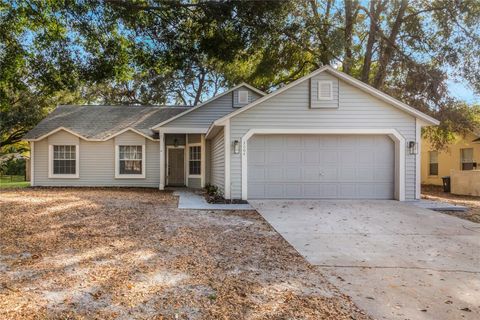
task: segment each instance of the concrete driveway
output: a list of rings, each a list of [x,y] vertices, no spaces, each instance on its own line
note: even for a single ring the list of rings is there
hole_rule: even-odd
[[[301,254],[311,263],[323,269],[333,283],[353,298],[357,304],[376,319],[480,319],[480,225],[461,219],[396,201],[368,201],[260,200],[250,202],[265,219]]]

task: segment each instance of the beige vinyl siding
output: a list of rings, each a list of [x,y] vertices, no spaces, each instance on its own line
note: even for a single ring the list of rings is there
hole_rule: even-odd
[[[223,128],[211,141],[211,180],[210,178],[212,184],[218,186],[222,192],[224,192],[225,172],[225,155],[224,132]]]
[[[310,81],[306,80],[297,85],[266,101],[257,105],[250,109],[231,118],[231,140],[240,140],[251,128],[268,129],[314,129],[327,128],[350,129],[364,129],[373,128],[384,129],[395,128],[407,141],[415,141],[415,134],[416,126],[414,117],[342,81],[339,81],[339,107],[335,109],[309,109],[309,89]],[[231,153],[231,170],[232,198],[241,198],[241,154]],[[415,155],[410,155],[406,149],[406,167],[405,194],[406,200],[413,200],[415,196]],[[324,78],[321,74],[312,78],[312,82]]]
[[[211,102],[196,109],[166,124],[161,127],[193,128],[203,128],[208,129],[213,122],[214,121],[236,110],[233,106],[233,93],[229,92],[223,96],[216,99]],[[242,88],[242,90],[248,90],[250,99],[253,101],[260,97],[258,94],[246,88]]]
[[[146,139],[144,137],[132,132],[127,132],[112,139],[101,142],[95,142],[79,139],[79,168],[79,178],[75,179],[48,179],[48,149],[49,141],[58,144],[65,142],[66,145],[73,139],[78,138],[66,132],[60,131],[40,141],[35,141],[34,169],[35,167],[35,185],[40,186],[113,186],[144,187],[153,187],[158,188],[159,184],[159,142]],[[146,148],[146,178],[142,179],[115,179],[115,141],[122,143],[145,144]]]

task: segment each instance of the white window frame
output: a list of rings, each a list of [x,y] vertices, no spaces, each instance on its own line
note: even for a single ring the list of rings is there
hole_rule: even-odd
[[[187,144],[187,153],[186,164],[187,178],[202,178],[203,172],[203,159],[204,147],[203,149],[202,144],[201,142],[199,143],[191,143]],[[190,147],[200,147],[200,174],[190,174]],[[194,160],[197,161],[199,160]]]
[[[64,179],[75,179],[79,178],[79,156],[80,152],[79,145],[78,143],[71,144],[73,143],[65,143],[63,144],[49,144],[48,163],[48,178],[55,179],[55,178]],[[75,174],[55,174],[53,170],[54,152],[54,146],[75,146]]]
[[[126,144],[122,143],[120,144],[116,144],[115,149],[115,178],[118,179],[143,179],[147,176],[145,174],[146,162],[146,151],[145,144],[138,144],[132,143]],[[119,150],[120,146],[141,146],[142,148],[142,174],[120,174],[120,167]]]
[[[322,101],[332,101],[333,99],[333,81],[321,80],[320,79],[317,83],[317,100]],[[320,95],[321,90],[320,89],[323,84],[328,84],[330,87],[330,94],[328,97],[324,97]]]
[[[238,104],[248,104],[249,98],[249,91],[245,90],[238,90]],[[245,99],[243,102],[241,99],[242,94],[245,94]]]
[[[475,159],[475,151],[473,147],[466,147],[460,149],[460,170],[463,171],[471,171],[471,170],[463,168],[464,163],[472,164],[472,171],[473,170],[475,170],[475,166],[473,164],[476,163]],[[472,150],[472,155],[471,159],[464,159],[464,150]],[[472,160],[470,161],[465,161],[467,160]]]

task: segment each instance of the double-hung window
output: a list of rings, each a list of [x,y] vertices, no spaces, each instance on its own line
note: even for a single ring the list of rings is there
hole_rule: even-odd
[[[49,178],[78,178],[78,145],[50,145],[50,157]]]
[[[67,174],[76,175],[76,145],[55,145],[53,152],[53,174],[64,174],[69,175]]]
[[[118,145],[117,170],[117,178],[135,178],[139,177],[141,178],[145,177],[144,166],[144,145]]]
[[[465,148],[460,150],[461,154],[461,169],[464,170],[473,170],[476,166],[476,164],[473,158],[473,148]]]
[[[200,145],[196,145],[194,146],[190,146],[189,149],[189,174],[190,176],[195,175],[200,175],[201,173],[201,147]]]
[[[438,151],[429,151],[429,175],[432,176],[438,176]]]

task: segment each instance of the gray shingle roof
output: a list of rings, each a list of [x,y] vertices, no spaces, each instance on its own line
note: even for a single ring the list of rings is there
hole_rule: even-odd
[[[167,106],[100,106],[96,105],[76,106],[69,105],[67,106],[59,106],[44,119],[34,128],[25,135],[23,139],[36,139],[45,135],[58,128],[63,127],[72,131],[88,139],[104,139],[127,128],[132,128],[139,131],[150,137],[155,138],[155,133],[149,128],[189,109],[189,107]]]

